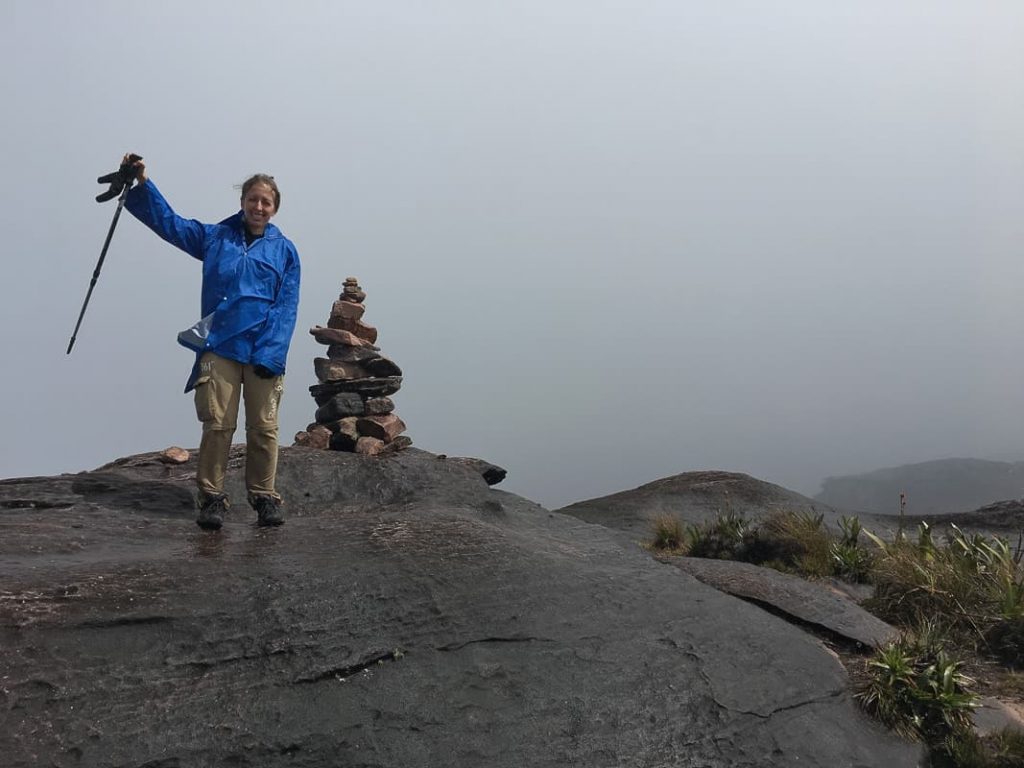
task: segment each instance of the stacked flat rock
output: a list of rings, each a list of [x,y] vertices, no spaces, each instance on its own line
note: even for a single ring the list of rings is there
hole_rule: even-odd
[[[313,422],[295,436],[295,444],[373,455],[397,451],[412,445],[411,439],[402,434],[407,427],[394,412],[395,407],[391,397],[401,386],[402,372],[394,362],[380,354],[377,339],[377,329],[362,322],[366,295],[353,276],[344,281],[342,293],[334,304],[326,327],[316,326],[309,330],[316,340],[327,347],[327,357],[315,357],[314,368],[319,384],[309,387],[318,407]]]

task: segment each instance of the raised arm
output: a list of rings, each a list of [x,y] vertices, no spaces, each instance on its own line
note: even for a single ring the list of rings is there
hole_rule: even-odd
[[[183,218],[176,214],[154,184],[146,175],[144,163],[140,160],[134,163],[138,185],[132,188],[126,197],[125,204],[127,210],[164,240],[200,260],[204,259],[204,245],[207,233],[207,226],[196,220]]]

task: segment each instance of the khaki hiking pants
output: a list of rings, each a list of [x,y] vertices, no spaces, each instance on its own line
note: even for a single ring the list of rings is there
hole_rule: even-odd
[[[256,375],[253,367],[207,352],[200,359],[200,374],[195,386],[195,403],[197,415],[202,424],[202,435],[198,460],[197,483],[201,497],[222,494],[232,438],[235,430],[240,399],[244,400],[246,423],[246,454],[245,479],[250,501],[253,496],[266,495],[281,499],[274,489],[278,455],[278,409],[283,390],[283,375],[265,379]]]

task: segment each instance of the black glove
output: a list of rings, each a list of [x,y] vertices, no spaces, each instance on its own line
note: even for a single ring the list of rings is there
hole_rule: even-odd
[[[263,379],[270,379],[274,378],[278,375],[276,374],[266,367],[262,365],[254,365],[254,371],[257,376]]]
[[[96,196],[97,202],[105,202],[119,196],[126,185],[130,188],[136,174],[134,163],[143,158],[135,154],[130,154],[127,161],[122,163],[117,171],[101,176],[97,179],[98,183],[111,185],[107,191]]]

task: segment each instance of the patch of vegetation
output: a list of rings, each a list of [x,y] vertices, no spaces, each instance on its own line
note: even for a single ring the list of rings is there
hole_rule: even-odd
[[[770,566],[782,571],[823,578],[831,576],[834,572],[832,554],[832,537],[823,524],[823,515],[818,514],[784,511],[771,513],[755,528],[742,555],[742,559],[748,562]]]
[[[653,548],[662,551],[681,551],[686,543],[686,528],[678,516],[665,514],[657,516],[651,521],[654,533],[654,538],[652,544]]]
[[[750,531],[748,522],[743,515],[731,512],[721,513],[712,521],[691,526],[687,529],[687,543],[686,550],[689,555],[695,557],[733,560],[742,558]]]
[[[805,576],[825,578],[837,575],[857,582],[866,576],[872,555],[858,542],[859,522],[850,523],[850,531],[837,541],[824,525],[823,516],[804,512],[778,511],[755,523],[732,511],[716,515],[715,519],[683,528],[681,542],[678,517],[662,516],[653,521],[654,538],[652,544],[655,549],[676,551],[694,557],[743,561]]]
[[[1019,768],[1024,765],[1024,734],[1012,729],[1006,729],[984,737],[969,732],[949,738],[934,751],[932,763],[937,768]]]
[[[978,697],[969,687],[975,682],[961,672],[962,663],[951,656],[936,626],[925,624],[916,634],[907,634],[880,649],[869,662],[869,680],[855,695],[866,710],[899,734],[935,745],[940,744],[953,735],[970,731],[972,709],[976,707]]]
[[[857,517],[840,518],[838,536],[826,528],[820,515],[783,511],[752,521],[730,511],[702,524],[686,526],[676,521],[674,550],[693,556],[739,560],[815,578],[833,577],[874,585],[874,595],[863,607],[905,631],[901,638],[878,651],[861,672],[851,667],[851,675],[862,680],[855,694],[865,709],[896,732],[927,743],[935,768],[1024,768],[1024,734],[1012,729],[982,737],[973,732],[971,714],[978,702],[977,684],[964,670],[981,670],[987,692],[1024,699],[1024,675],[1013,670],[1024,669],[1024,533],[1014,548],[1004,538],[970,534],[953,525],[943,537],[923,522],[913,535],[901,530],[889,542],[862,528]]]
[[[842,516],[839,520],[841,534],[838,539],[832,542],[830,550],[832,557],[834,573],[840,578],[855,583],[862,583],[868,580],[874,561],[872,554],[866,549],[860,545],[860,535],[863,529],[858,518]]]
[[[1021,550],[1013,551],[1005,539],[966,533],[953,525],[944,544],[938,543],[928,525],[921,523],[916,542],[900,535],[890,543],[868,533],[879,547],[870,578],[875,585],[875,596],[864,605],[886,621],[902,626],[910,626],[924,617],[941,616],[957,642],[991,653],[1009,666],[1024,665],[1024,571],[1021,567]]]

